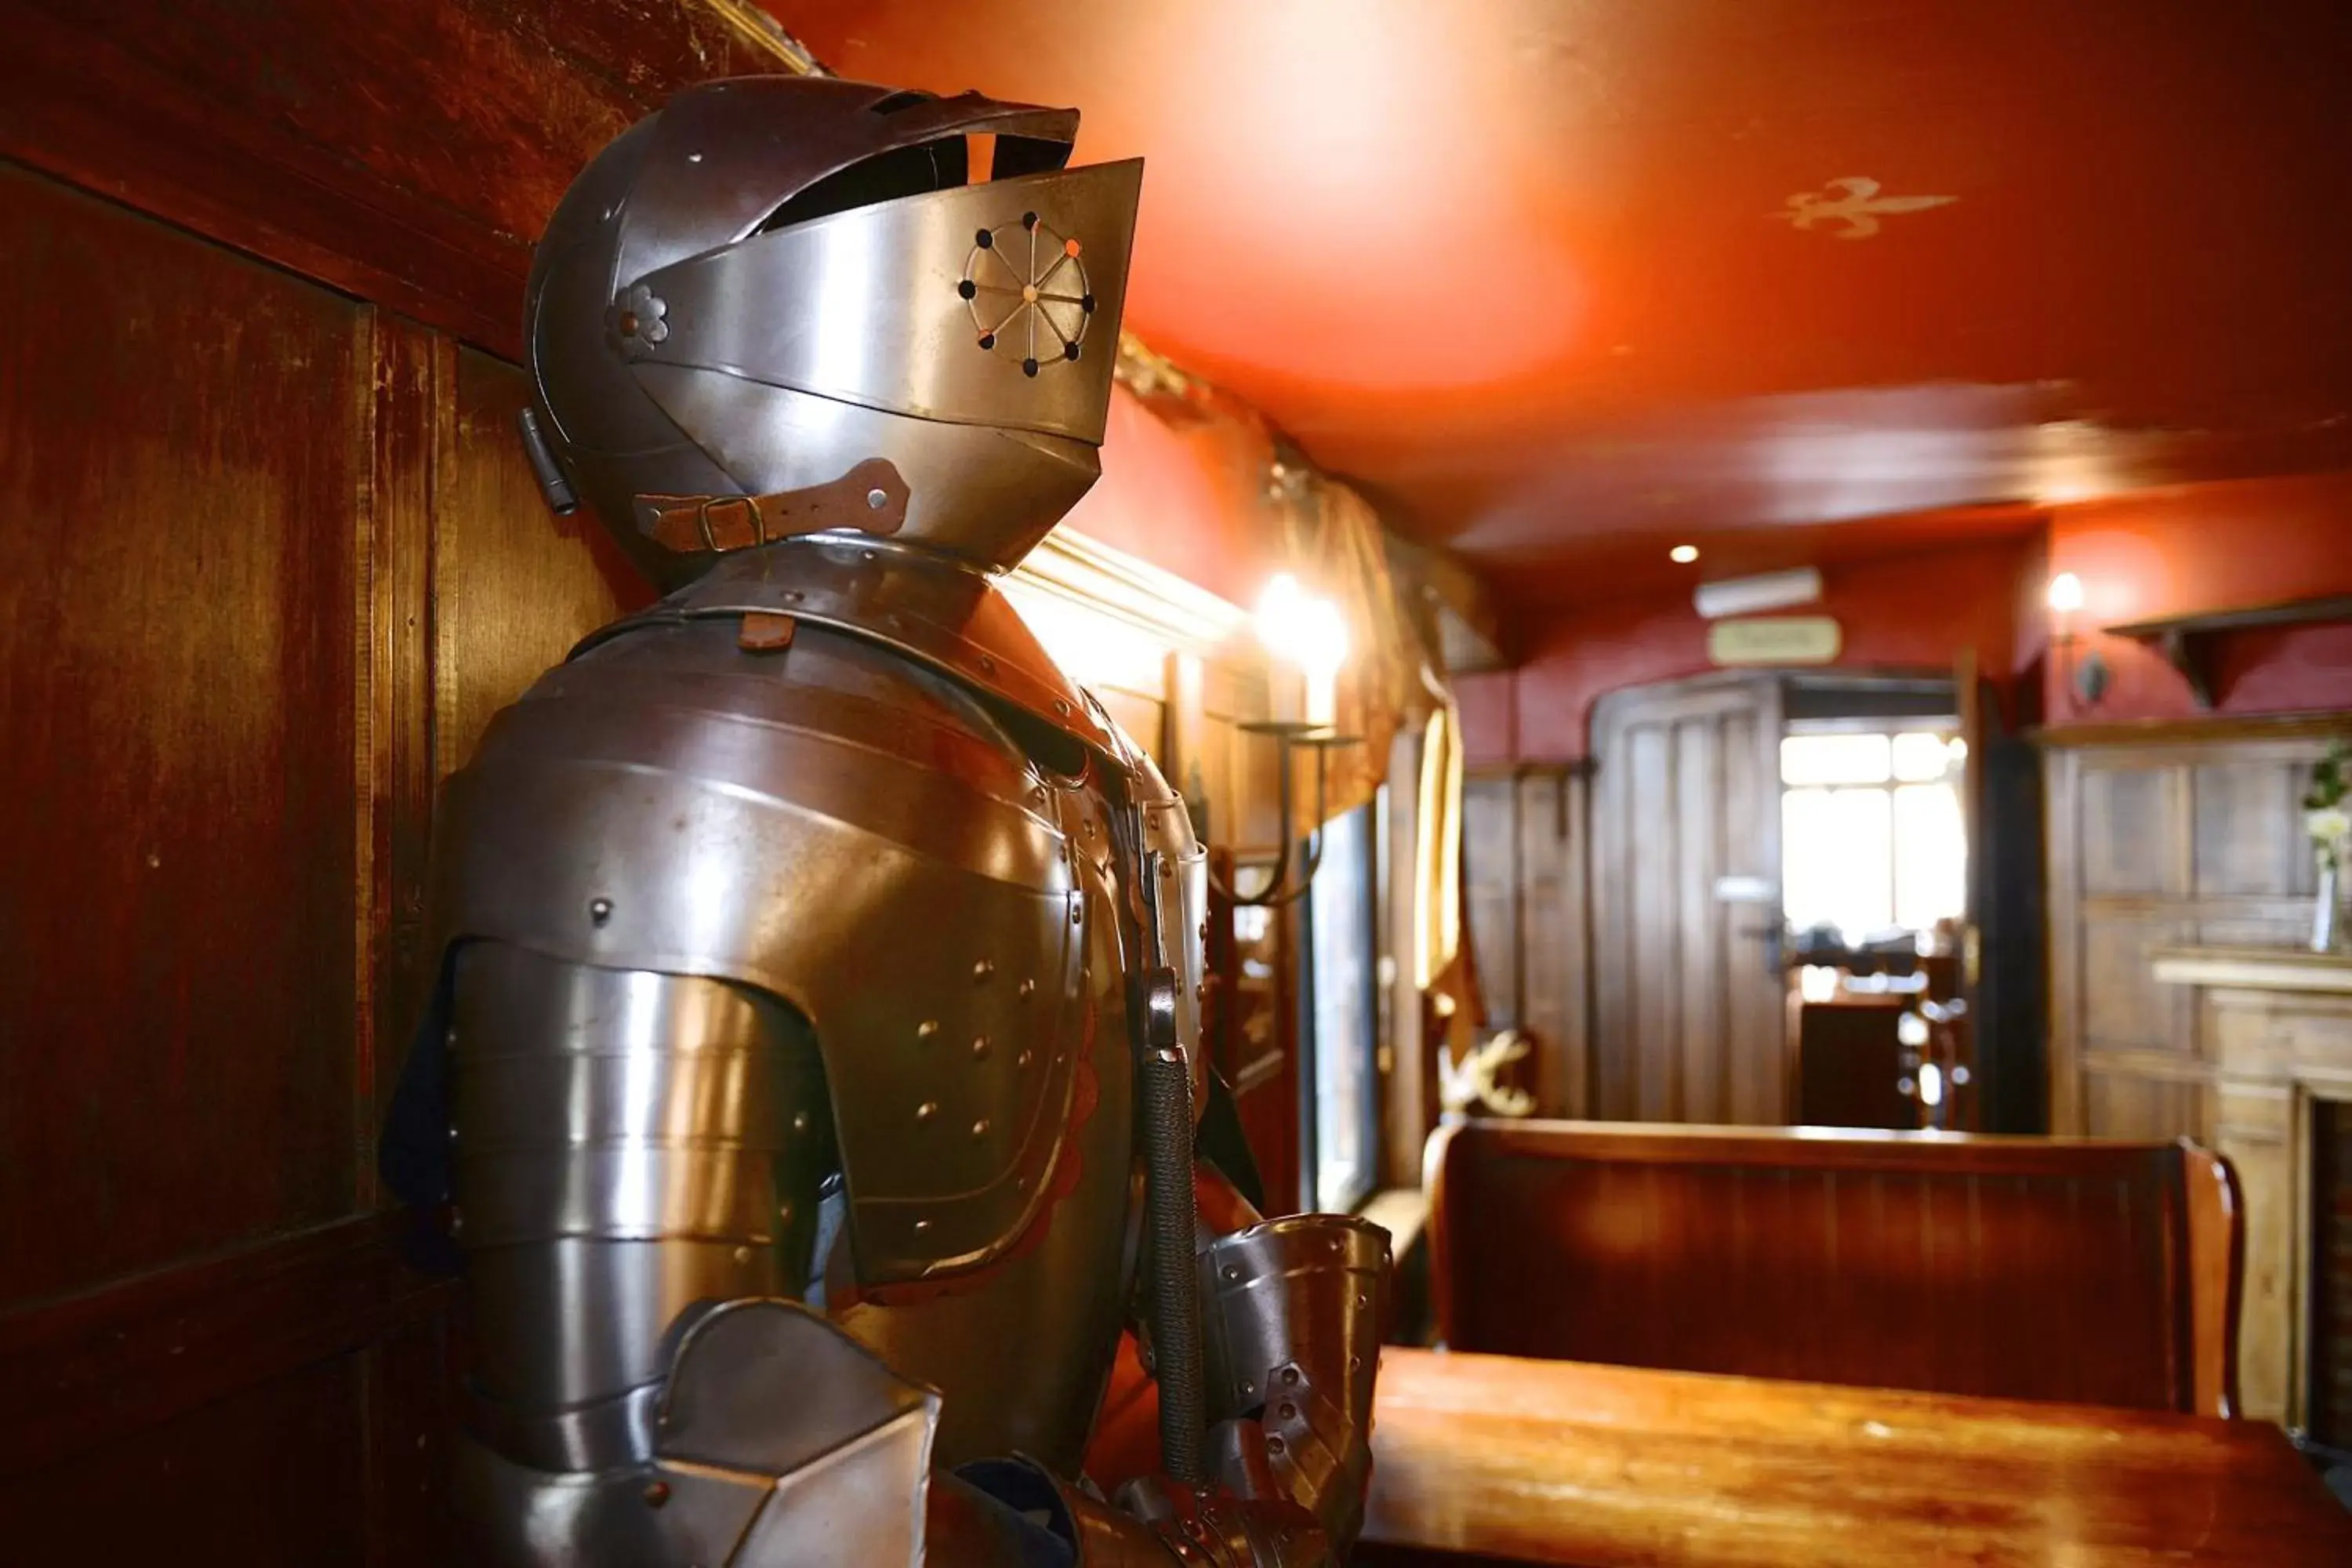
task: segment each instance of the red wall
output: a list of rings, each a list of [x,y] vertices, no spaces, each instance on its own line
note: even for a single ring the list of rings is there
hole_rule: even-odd
[[[2352,595],[2352,475],[2338,474],[2189,486],[2068,508],[2053,516],[2050,572],[2075,572],[2084,586],[2085,605],[2077,626],[2112,668],[2109,692],[2095,708],[2072,706],[2058,660],[2046,668],[2048,710],[2055,722],[2183,718],[2199,712],[2183,679],[2152,650],[2134,641],[2096,636],[2096,626],[2326,595]],[[2227,634],[2216,644],[2217,711],[2233,714],[2352,709],[2352,626],[2338,625]]]
[[[1592,704],[1616,689],[1700,674],[1713,668],[1706,649],[1707,622],[1697,616],[1687,590],[1671,595],[1597,605],[1538,626],[1525,638],[1526,660],[1514,671],[1461,678],[1456,685],[1470,764],[1574,760],[1587,754]],[[2005,682],[2033,642],[2020,605],[2039,594],[2039,538],[1825,567],[1822,602],[1798,613],[1832,615],[1843,628],[1839,667],[1948,670],[1962,647],[1974,649],[1981,670]]]
[[[1103,476],[1069,516],[1066,527],[1173,573],[1244,608],[1254,605],[1270,565],[1265,551],[1263,490],[1272,447],[1255,423],[1213,411],[1181,410],[1175,420],[1164,419],[1121,386],[1114,389],[1102,458]]]

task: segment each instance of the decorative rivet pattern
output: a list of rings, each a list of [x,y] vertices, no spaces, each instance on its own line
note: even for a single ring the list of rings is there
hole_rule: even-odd
[[[971,1136],[976,1140],[984,1138],[988,1133],[991,1124],[987,1119],[983,1118],[974,1121],[971,1129]]]
[[[975,962],[972,967],[973,979],[978,983],[984,983],[992,977],[994,972],[994,966],[992,960],[983,958]]]
[[[916,1118],[919,1123],[928,1123],[936,1117],[940,1109],[938,1102],[927,1100],[919,1105],[916,1110]]]
[[[974,1038],[971,1046],[971,1055],[976,1060],[984,1060],[991,1055],[991,1041],[987,1036],[981,1036]]]
[[[935,1019],[927,1019],[919,1024],[917,1034],[919,1040],[929,1041],[940,1034],[940,1023]]]
[[[588,907],[589,917],[593,925],[600,928],[607,925],[615,907],[610,899],[599,897],[592,900]]]

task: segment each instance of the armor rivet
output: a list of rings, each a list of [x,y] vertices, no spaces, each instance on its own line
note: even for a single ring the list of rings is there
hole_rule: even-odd
[[[795,1112],[793,1121],[793,1130],[797,1132],[805,1132],[809,1126],[809,1114],[805,1111]]]
[[[1267,1451],[1272,1454],[1281,1454],[1285,1449],[1285,1443],[1283,1438],[1278,1435],[1267,1436],[1266,1443]]]
[[[1282,1370],[1281,1377],[1284,1385],[1294,1387],[1298,1384],[1300,1374],[1296,1367],[1287,1367]]]
[[[935,1037],[940,1030],[940,1021],[926,1019],[919,1024],[917,1031],[919,1039],[927,1041]]]
[[[667,1483],[657,1480],[646,1486],[643,1494],[645,1500],[649,1507],[657,1509],[665,1505],[670,1499],[671,1489]]]
[[[1067,715],[1070,710],[1070,706],[1066,700],[1056,699],[1055,704],[1057,714]]]
[[[751,1249],[748,1247],[737,1247],[733,1252],[733,1260],[739,1264],[747,1264],[751,1262],[752,1256]]]
[[[1360,1354],[1350,1355],[1349,1364],[1350,1373],[1360,1371],[1362,1364],[1362,1358]]]
[[[790,1203],[785,1203],[779,1205],[778,1215],[780,1222],[786,1225],[790,1224],[793,1216],[793,1208]]]
[[[972,972],[975,982],[983,983],[992,977],[993,973],[992,961],[983,958],[974,962]]]
[[[1071,913],[1071,923],[1076,926],[1081,923],[1081,909],[1074,903]]]
[[[1356,1305],[1360,1309],[1369,1307],[1369,1298],[1366,1293],[1359,1292],[1355,1299]]]
[[[996,662],[992,656],[983,654],[979,660],[981,668],[985,672],[993,673],[996,668]]]
[[[913,1228],[918,1235],[928,1232],[932,1223],[926,1219],[915,1221]]]
[[[801,602],[805,596],[803,591],[796,589],[785,590],[783,596],[788,602]]]
[[[1016,1063],[1017,1068],[1025,1069],[1031,1065],[1033,1058],[1033,1052],[1024,1048],[1018,1056]]]
[[[886,491],[878,488],[868,490],[866,500],[869,509],[878,510],[885,507],[888,499]]]
[[[975,1121],[971,1128],[971,1135],[975,1140],[984,1138],[989,1131],[990,1121],[985,1118]]]
[[[687,153],[687,161],[690,163],[698,163],[703,161],[703,154],[699,150]]]
[[[1254,1382],[1244,1381],[1240,1385],[1240,1394],[1244,1396],[1252,1396],[1255,1393]]]
[[[1017,995],[1025,999],[1033,995],[1035,990],[1035,983],[1034,979],[1024,978],[1020,983],[1017,989]]]
[[[1286,1401],[1279,1406],[1278,1413],[1279,1418],[1285,1421],[1296,1420],[1297,1413],[1297,1405]]]
[[[971,1042],[971,1054],[975,1060],[983,1060],[989,1056],[992,1045],[988,1037],[982,1036],[977,1037]]]
[[[870,550],[860,551],[861,559],[866,562],[872,562],[878,559],[877,552]]]
[[[916,1116],[919,1122],[929,1122],[936,1115],[940,1108],[936,1101],[924,1101],[917,1108]]]
[[[601,928],[608,922],[614,911],[613,900],[605,898],[597,898],[591,900],[587,910],[593,925]]]
[[[1238,1281],[1241,1276],[1241,1269],[1237,1265],[1228,1264],[1222,1270],[1223,1278],[1228,1282],[1234,1282]]]

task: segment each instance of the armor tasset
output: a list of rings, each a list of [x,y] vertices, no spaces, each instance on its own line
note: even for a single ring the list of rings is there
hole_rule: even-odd
[[[1040,538],[1092,479],[1107,401],[1139,167],[1064,172],[1075,113],[803,79],[711,83],[626,133],[584,174],[551,222],[530,290],[536,399],[523,436],[552,502],[583,496],[672,594],[592,637],[497,720],[446,797],[435,898],[447,952],[442,994],[401,1099],[448,1162],[477,1331],[461,1489],[474,1546],[499,1564],[1024,1563],[1045,1535],[1081,1564],[1203,1561],[1269,1567],[1330,1560],[1360,1522],[1387,1262],[1384,1235],[1345,1216],[1298,1216],[1204,1239],[1191,1200],[1192,1110],[1206,1086],[1198,1014],[1205,865],[1180,801],[1145,754],[1047,658],[988,578]],[[1120,1334],[1147,1296],[1174,1475],[1104,1500],[1076,1479]],[[966,184],[963,138],[995,136],[995,179]],[[1060,357],[1000,353],[1020,310]]]

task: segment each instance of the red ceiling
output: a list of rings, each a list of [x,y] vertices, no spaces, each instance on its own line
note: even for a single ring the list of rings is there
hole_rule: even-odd
[[[2335,0],[769,0],[783,24],[845,76],[1080,106],[1082,159],[1148,158],[1129,322],[1161,351],[1259,405],[1326,466],[1362,483],[1402,528],[1455,545],[1524,604],[1589,599],[1685,538],[1708,549],[1702,568],[1750,557],[1778,564],[1828,523],[1936,509],[1936,536],[2018,527],[2016,502],[2070,499],[2150,482],[2352,462],[2352,5]],[[1947,198],[1874,215],[1875,234],[1831,217],[1801,230],[1788,219],[1792,197],[1834,202],[1847,176],[1877,182],[1877,199]]]

